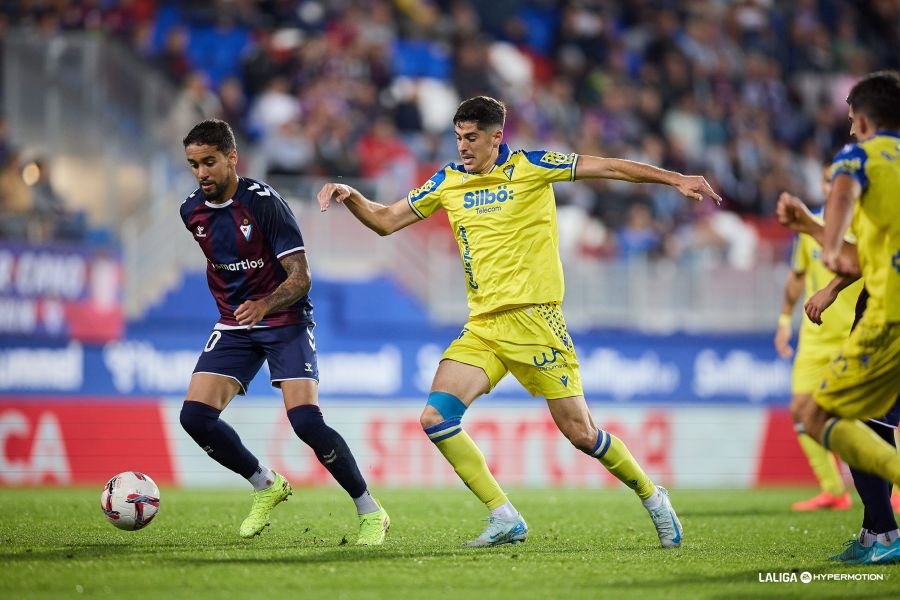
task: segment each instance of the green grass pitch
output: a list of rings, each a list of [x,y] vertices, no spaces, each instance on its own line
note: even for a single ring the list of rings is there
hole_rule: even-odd
[[[356,520],[352,504],[339,489],[300,489],[273,513],[272,526],[254,540],[240,540],[236,531],[250,504],[248,491],[162,489],[161,512],[150,526],[139,532],[121,532],[107,523],[100,510],[98,489],[0,489],[0,598],[115,597],[183,598],[498,598],[673,598],[810,597],[817,598],[900,597],[900,566],[849,566],[825,560],[859,529],[862,510],[858,502],[849,513],[792,514],[788,509],[791,500],[813,492],[809,489],[756,490],[672,490],[672,498],[685,527],[685,545],[679,550],[661,550],[646,513],[629,491],[555,490],[513,490],[510,496],[530,524],[530,537],[526,543],[486,549],[460,548],[460,542],[479,533],[485,511],[466,490],[382,490],[379,495],[393,520],[385,547],[354,548]],[[883,574],[883,581],[814,581],[810,583],[760,583],[760,574],[802,572],[817,574]]]

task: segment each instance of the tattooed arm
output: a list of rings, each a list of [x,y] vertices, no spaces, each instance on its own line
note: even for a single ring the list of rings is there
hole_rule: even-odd
[[[268,314],[289,306],[308,293],[311,285],[311,279],[308,262],[304,252],[299,252],[282,258],[280,262],[287,274],[287,278],[267,297],[256,300],[248,300],[242,303],[235,311],[235,317],[240,325],[245,325],[251,328],[260,321]]]

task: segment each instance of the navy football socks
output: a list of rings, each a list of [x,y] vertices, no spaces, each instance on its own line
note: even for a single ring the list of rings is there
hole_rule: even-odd
[[[864,505],[864,515],[862,527],[876,534],[892,531],[898,527],[890,501],[892,490],[891,483],[877,476],[851,468],[851,473],[858,493]],[[893,429],[869,421],[865,423],[880,437],[893,446],[894,444]]]
[[[301,405],[288,410],[287,415],[296,434],[301,440],[312,448],[321,464],[325,467],[352,498],[358,498],[366,492],[367,485],[345,440],[325,423],[322,413],[317,405]]]
[[[183,404],[180,416],[180,422],[185,431],[217,462],[230,470],[248,478],[255,473],[259,465],[259,461],[242,443],[236,431],[225,422],[219,418],[221,411],[200,402],[187,400]]]

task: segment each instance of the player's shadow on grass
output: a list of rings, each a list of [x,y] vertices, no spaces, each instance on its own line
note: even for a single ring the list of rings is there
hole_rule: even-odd
[[[770,515],[774,516],[783,515],[789,512],[789,508],[771,507],[749,507],[743,509],[739,508],[707,509],[695,510],[679,508],[678,513],[679,517],[683,519],[696,518],[715,518],[722,517],[727,518],[756,517]]]
[[[401,559],[414,560],[422,558],[436,558],[463,557],[467,554],[476,554],[453,549],[439,550],[424,550],[419,552],[409,551],[392,551],[381,548],[351,548],[345,549],[323,549],[317,551],[313,548],[297,548],[304,552],[295,556],[260,556],[202,557],[195,556],[183,558],[170,558],[182,564],[191,565],[247,565],[264,564],[269,565],[316,564],[385,561],[391,561]]]
[[[23,563],[38,561],[54,562],[67,560],[90,559],[100,559],[110,557],[127,557],[133,554],[142,558],[173,558],[183,560],[182,558],[172,557],[172,553],[206,551],[238,551],[254,549],[241,540],[232,542],[214,543],[204,543],[200,549],[192,542],[154,542],[150,544],[135,544],[126,542],[81,543],[67,547],[26,549],[18,552],[0,552],[0,564]],[[265,550],[281,552],[299,548],[296,544],[286,543],[275,545],[266,545]]]

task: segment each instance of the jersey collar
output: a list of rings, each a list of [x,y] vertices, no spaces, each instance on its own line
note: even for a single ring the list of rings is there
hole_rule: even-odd
[[[452,166],[452,168],[466,175],[486,175],[494,171],[496,167],[507,162],[510,156],[511,151],[508,145],[504,143],[499,146],[498,158],[496,159],[494,164],[488,172],[481,174],[469,173],[462,164],[456,164],[451,162],[448,166]]]
[[[900,138],[900,132],[896,131],[888,130],[880,130],[876,131],[876,136],[885,136],[897,138]]]
[[[218,209],[227,207],[231,205],[234,201],[235,197],[239,196],[245,186],[245,179],[239,175],[238,180],[238,185],[234,195],[228,200],[220,204],[215,204],[204,200],[204,204],[211,208]],[[201,191],[202,194],[202,188]]]
[[[204,204],[209,207],[215,209],[219,209],[224,208],[230,206],[233,202],[233,198],[230,199],[223,203],[219,204],[211,203],[207,201],[204,201]]]
[[[501,165],[505,163],[509,158],[511,152],[509,146],[505,143],[500,145],[498,157],[494,165]]]

